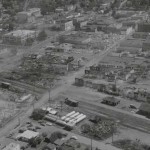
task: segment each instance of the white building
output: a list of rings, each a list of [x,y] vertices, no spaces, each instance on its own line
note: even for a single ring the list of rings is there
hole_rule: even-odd
[[[35,132],[30,130],[26,130],[26,131],[18,135],[17,135],[16,139],[21,139],[23,141],[28,141],[33,138],[35,138],[39,136],[39,132]]]
[[[3,150],[20,150],[20,145],[15,143],[10,143],[10,144],[2,149]]]
[[[14,44],[25,44],[27,39],[30,38],[34,38],[32,39],[36,38],[36,31],[30,30],[15,30],[17,31],[13,31],[8,33],[2,36],[4,37],[2,37],[3,43]]]

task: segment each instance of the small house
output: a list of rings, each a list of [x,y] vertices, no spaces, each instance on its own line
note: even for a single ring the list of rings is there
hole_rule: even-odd
[[[119,104],[120,102],[120,100],[119,100],[114,97],[105,97],[102,102],[103,104],[112,105],[110,106],[115,106]]]

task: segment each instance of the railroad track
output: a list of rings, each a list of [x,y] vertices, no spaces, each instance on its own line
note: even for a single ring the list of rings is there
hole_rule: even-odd
[[[109,110],[108,106],[104,107],[106,106],[104,105],[99,106],[101,105],[92,104],[91,102],[84,101],[80,101],[79,106],[79,108],[83,111],[87,112],[91,114],[103,114],[110,117],[116,119],[114,120],[118,119],[121,123],[122,125],[126,126],[142,131],[149,133],[150,133],[150,120],[140,117],[137,116],[128,112],[123,111],[118,109],[114,110],[116,109],[111,109],[111,106]]]
[[[24,89],[29,92],[34,94],[39,95],[43,94],[47,89],[46,88],[36,87],[35,86],[20,82],[7,79],[3,78],[0,78],[0,82],[6,82],[11,83],[14,87],[18,87],[19,88]]]

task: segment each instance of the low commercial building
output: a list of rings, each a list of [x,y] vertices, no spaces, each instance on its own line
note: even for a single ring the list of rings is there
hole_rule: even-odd
[[[115,106],[119,104],[120,102],[121,101],[113,97],[105,97],[102,102],[102,103],[107,104],[113,106]]]
[[[10,144],[3,148],[2,150],[20,150],[20,145],[15,143],[10,143]]]
[[[26,130],[26,131],[18,135],[17,135],[16,139],[20,139],[20,140],[28,142],[30,139],[35,138],[39,136],[39,132],[35,132],[30,130]]]
[[[75,29],[77,30],[81,29],[81,28],[86,26],[87,25],[87,21],[78,21],[80,22],[77,22],[73,25],[75,25]]]
[[[13,31],[4,35],[3,35],[2,39],[3,43],[8,44],[12,44],[21,45],[19,44],[23,45],[25,44],[27,39],[30,38],[35,39],[36,37],[36,31],[30,30],[17,30]]]
[[[68,19],[64,19],[60,20],[57,20],[56,22],[56,26],[57,26],[63,31],[69,31],[74,29],[73,21]]]

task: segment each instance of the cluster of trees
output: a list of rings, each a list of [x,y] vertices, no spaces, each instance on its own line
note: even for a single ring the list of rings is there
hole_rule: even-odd
[[[43,41],[47,38],[47,34],[46,34],[45,30],[43,30],[40,32],[39,33],[36,39],[38,41]],[[28,38],[26,41],[25,46],[31,46],[35,40],[32,38]]]
[[[46,34],[45,30],[43,30],[40,32],[39,33],[37,37],[37,40],[40,41],[42,41],[46,39],[47,38],[47,34]]]
[[[93,125],[87,124],[83,124],[81,127],[81,129],[82,133],[83,133],[91,137],[98,139],[102,139],[107,138],[111,135],[117,131],[117,127],[114,122],[109,120],[104,120],[106,121],[100,121],[97,123],[91,124]]]
[[[9,15],[12,16],[16,15],[17,12],[20,11],[21,7],[20,7],[23,1],[17,0],[2,0],[2,5],[6,10]]]
[[[2,0],[2,5],[5,11],[3,12],[8,15],[7,17],[3,19],[2,25],[2,29],[4,30],[11,31],[14,29],[15,24],[15,20],[14,15],[15,17],[16,13],[20,11],[20,1],[18,0]]]
[[[30,117],[35,120],[42,120],[44,117],[46,113],[44,110],[40,109],[35,109],[32,113]]]
[[[103,0],[41,0],[39,4],[39,5],[41,9],[42,14],[45,15],[51,13],[49,12],[54,12],[57,7],[62,7],[62,6],[64,7],[68,5],[75,5],[75,4],[80,7],[87,10],[92,10],[93,8],[98,9],[101,5],[101,4],[106,1]]]
[[[134,141],[133,141],[129,139],[120,139],[122,140],[115,141],[114,140],[113,145],[124,150],[150,150],[150,146],[142,143],[139,139],[137,139]]]

